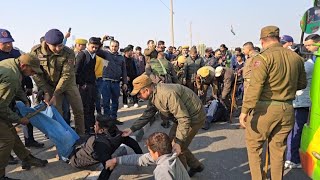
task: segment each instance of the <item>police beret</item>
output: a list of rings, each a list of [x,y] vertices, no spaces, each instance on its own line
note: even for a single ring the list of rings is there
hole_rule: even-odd
[[[88,41],[85,39],[76,39],[75,42],[75,44],[79,44],[83,45],[87,44]]]
[[[185,46],[180,47],[183,49],[189,49],[189,46],[185,45]]]
[[[185,63],[187,58],[185,56],[181,55],[182,56],[179,56],[177,61],[178,61],[179,64]]]
[[[58,45],[62,43],[64,38],[64,36],[62,32],[57,29],[52,29],[50,30],[46,33],[44,39],[45,37],[45,41],[49,44],[54,45]]]
[[[274,26],[265,26],[267,27],[263,27],[261,30],[260,39],[268,37],[279,37],[280,31],[278,27]]]
[[[215,74],[215,71],[213,67],[209,66],[205,66],[201,67],[199,70],[198,68],[197,74],[200,75],[200,76],[205,78],[206,77],[210,74],[213,75]]]

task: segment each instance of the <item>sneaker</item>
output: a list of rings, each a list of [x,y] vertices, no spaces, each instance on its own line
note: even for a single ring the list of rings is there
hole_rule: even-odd
[[[22,159],[22,169],[30,170],[31,168],[31,166],[42,167],[47,166],[45,165],[49,162],[46,160],[42,160],[37,158],[30,154],[31,155],[27,156],[23,161]]]
[[[10,156],[8,164],[11,165],[19,164],[17,163],[20,162],[11,155]]]
[[[0,176],[0,180],[19,180],[21,179],[17,179],[6,177],[7,176],[2,176],[1,178]]]
[[[138,108],[139,106],[136,102],[134,105],[135,108]]]
[[[284,169],[298,169],[302,168],[301,164],[299,163],[297,163],[297,164],[290,161],[285,161],[284,167],[286,168]]]
[[[128,108],[128,105],[125,104],[123,107],[124,109]]]
[[[204,170],[204,165],[202,164],[196,168],[190,168],[189,172],[188,170],[189,177],[193,177],[196,173],[201,172]]]
[[[27,142],[25,144],[26,147],[43,148],[44,147],[44,143],[40,143],[34,140],[35,141]]]

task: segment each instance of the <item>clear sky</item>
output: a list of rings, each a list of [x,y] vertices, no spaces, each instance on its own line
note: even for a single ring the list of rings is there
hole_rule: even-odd
[[[138,45],[145,49],[147,39],[164,40],[167,46],[171,44],[170,39],[170,12],[168,8],[170,5],[170,0],[80,0],[76,1],[66,0],[7,0],[1,2],[0,28],[4,28],[9,30],[15,39],[14,46],[28,52],[32,46],[39,43],[39,38],[45,34],[50,28],[56,28],[65,33],[71,26],[73,38],[69,38],[67,45],[71,45],[74,38],[89,38],[93,36],[101,36],[105,34],[111,35],[120,41],[120,46],[123,47],[129,44]],[[259,38],[260,30],[263,26],[270,25],[275,25],[281,28],[279,33],[292,35],[295,41],[299,41],[301,33],[299,22],[305,11],[313,5],[313,0],[173,0],[174,16],[175,46],[190,44],[189,27],[190,22],[192,22],[193,46],[202,43],[212,47],[216,47],[223,43],[230,47],[242,46],[247,40],[259,45]],[[235,36],[230,32],[231,24],[236,34]]]

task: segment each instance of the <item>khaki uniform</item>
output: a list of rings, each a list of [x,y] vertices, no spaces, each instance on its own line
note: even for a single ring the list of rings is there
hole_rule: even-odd
[[[198,91],[202,91],[203,93],[203,95],[200,95],[200,98],[204,106],[206,103],[207,91],[210,85],[211,87],[212,85],[212,96],[218,95],[217,94],[218,87],[217,85],[218,83],[215,77],[214,71],[211,71],[211,69],[209,75],[202,80],[201,79],[201,75],[200,77],[199,72],[197,72],[196,81],[196,86]],[[206,67],[205,65],[203,68]],[[212,69],[214,70],[213,67]]]
[[[141,117],[136,121],[134,123],[130,129],[134,132],[135,131],[140,129],[150,121],[158,110],[161,114],[165,114],[175,118],[170,118],[174,123],[170,131],[169,136],[174,139],[176,143],[180,144],[182,149],[183,154],[180,155],[181,162],[186,166],[187,165],[191,168],[195,168],[199,167],[201,163],[197,160],[188,148],[188,147],[192,140],[204,123],[206,118],[206,114],[200,99],[188,88],[184,86],[176,84],[159,84],[154,87],[153,93],[150,97],[148,106]]]
[[[184,67],[179,67],[177,59],[176,61],[172,61],[171,63],[173,66],[173,68],[177,75],[178,81],[179,79],[180,84],[182,84],[185,71],[184,73]]]
[[[249,58],[246,61],[243,69],[244,87],[244,92],[245,92],[248,86],[250,80],[251,68],[252,68],[251,66],[251,62],[254,57],[258,55],[259,55],[259,53],[253,50],[253,52],[252,50],[249,54]],[[245,94],[244,95],[245,97]]]
[[[268,138],[270,156],[271,174],[271,179],[276,180],[282,179],[283,175],[284,155],[286,147],[286,139],[294,124],[294,111],[291,100],[295,99],[295,94],[297,90],[305,88],[307,84],[306,75],[304,68],[304,61],[300,56],[290,50],[283,48],[279,42],[271,45],[258,55],[253,57],[250,63],[251,69],[251,73],[250,78],[243,103],[242,112],[249,115],[246,124],[246,140],[250,169],[251,175],[253,180],[262,180],[261,157],[263,144]]]
[[[76,84],[75,74],[74,70],[74,66],[75,56],[73,51],[67,47],[63,47],[63,48],[59,54],[54,54],[49,50],[45,42],[40,45],[37,45],[32,48],[31,53],[39,58],[41,67],[42,67],[44,73],[34,75],[33,78],[39,88],[45,92],[48,92],[52,96],[53,94],[56,98],[56,105],[58,110],[62,115],[62,106],[63,98],[66,97],[71,106],[73,110],[75,123],[75,129],[78,134],[84,134],[85,129],[84,126],[84,119],[82,102],[80,94]]]
[[[17,156],[22,160],[29,156],[30,152],[24,146],[16,131],[14,127],[13,129],[12,123],[19,123],[20,118],[18,114],[12,111],[9,107],[10,103],[15,99],[19,99],[25,103],[29,102],[24,92],[21,87],[21,83],[23,76],[19,69],[19,60],[11,58],[12,59],[7,59],[0,62],[0,97],[1,95],[0,104],[0,177],[4,176],[5,172],[5,168],[8,163],[11,150],[14,150]]]
[[[197,90],[195,86],[195,80],[198,69],[204,66],[205,64],[203,58],[202,59],[199,55],[196,60],[192,60],[190,56],[187,59],[187,60],[184,67],[185,72],[184,75],[184,81],[186,81],[186,86],[188,87],[196,93],[197,93]]]

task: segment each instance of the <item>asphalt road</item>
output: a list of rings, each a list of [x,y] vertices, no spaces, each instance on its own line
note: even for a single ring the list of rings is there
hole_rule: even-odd
[[[245,144],[244,130],[238,128],[238,123],[231,124],[223,122],[212,124],[211,130],[205,131],[201,129],[191,143],[190,148],[195,155],[205,166],[205,170],[201,173],[196,174],[192,179],[211,180],[211,179],[224,180],[232,180],[236,179],[243,180],[250,179],[250,175]],[[33,168],[29,171],[22,170],[20,165],[8,166],[7,171],[7,175],[10,177],[29,180],[58,179],[96,179],[99,174],[98,168],[94,168],[92,170],[82,170],[76,169],[63,162],[59,161],[55,158],[56,152],[55,148],[51,142],[45,138],[41,132],[35,130],[35,135],[36,139],[45,143],[46,149],[31,149],[32,153],[41,158],[50,160],[46,168]],[[154,167],[143,167],[117,166],[110,179],[121,179],[125,180],[138,179],[152,179],[152,172]],[[144,106],[137,108],[120,109],[119,116],[121,121],[125,122],[123,126],[119,126],[120,130],[129,127],[140,115],[146,106]],[[285,170],[284,180],[307,180],[309,179],[301,169],[295,169],[293,170]],[[153,132],[160,131],[168,132],[169,130],[160,126],[160,120],[157,120],[148,130],[140,144],[144,151],[147,152],[144,141],[147,136]],[[20,137],[24,136],[20,132]],[[128,153],[132,153],[130,149]]]

